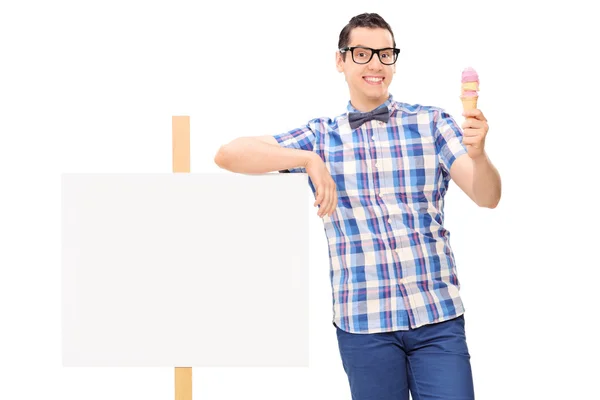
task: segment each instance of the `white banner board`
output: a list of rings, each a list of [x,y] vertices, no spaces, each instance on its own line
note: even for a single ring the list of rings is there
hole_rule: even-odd
[[[265,174],[261,175],[176,173],[160,174],[86,174],[62,174],[62,333],[64,366],[167,367],[308,366],[308,266],[310,191],[306,174]]]

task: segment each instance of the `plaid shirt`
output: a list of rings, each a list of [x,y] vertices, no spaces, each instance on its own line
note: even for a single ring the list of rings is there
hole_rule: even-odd
[[[449,233],[443,226],[444,197],[450,181],[449,170],[456,158],[467,153],[462,141],[462,132],[450,115],[440,108],[406,104],[394,101],[391,95],[385,103],[390,112],[389,122],[369,121],[352,131],[347,112],[333,119],[318,118],[297,129],[274,136],[281,146],[316,152],[325,163],[337,186],[338,204],[333,215],[322,217],[328,243],[333,303],[333,322],[340,328],[351,333],[374,333],[409,329],[454,318],[462,314],[464,309],[460,296],[454,257],[449,242]],[[305,168],[293,168],[290,172],[306,173]],[[348,103],[348,112],[358,112]],[[314,194],[315,188],[309,176],[309,184]]]

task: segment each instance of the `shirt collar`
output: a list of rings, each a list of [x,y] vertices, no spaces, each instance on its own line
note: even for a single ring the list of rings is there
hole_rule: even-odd
[[[381,105],[375,108],[383,107],[381,106],[386,106],[390,112],[391,112],[394,106],[393,96],[390,93],[389,96],[387,100]],[[352,106],[351,101],[349,101],[347,107],[347,111],[350,112],[360,112]],[[373,110],[368,110],[371,111]]]

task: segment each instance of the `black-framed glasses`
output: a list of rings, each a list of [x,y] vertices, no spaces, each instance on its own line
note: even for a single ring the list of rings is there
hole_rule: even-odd
[[[382,64],[387,65],[393,65],[397,60],[398,56],[401,50],[397,48],[390,48],[374,49],[366,47],[360,46],[354,47],[346,47],[338,50],[343,54],[349,51],[351,53],[353,61],[358,64],[366,64],[370,62],[373,56],[373,54],[377,54],[379,59]]]

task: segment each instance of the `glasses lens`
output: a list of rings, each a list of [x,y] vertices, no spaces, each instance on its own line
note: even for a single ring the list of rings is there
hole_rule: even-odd
[[[379,52],[380,60],[383,64],[389,65],[393,64],[396,60],[396,55],[394,51],[394,49],[384,49]]]
[[[354,48],[353,51],[353,61],[359,64],[363,64],[369,62],[372,56],[372,51],[368,49],[358,48]]]

